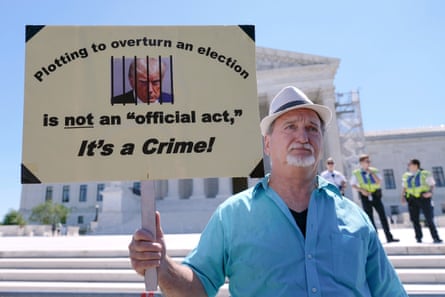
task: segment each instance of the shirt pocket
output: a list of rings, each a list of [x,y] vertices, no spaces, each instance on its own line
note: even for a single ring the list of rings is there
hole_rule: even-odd
[[[364,251],[364,244],[363,239],[346,234],[332,234],[331,237],[332,248],[331,252],[332,268],[334,278],[340,283],[349,287],[355,288],[363,284],[366,280],[366,275],[365,271],[366,263],[366,257]]]

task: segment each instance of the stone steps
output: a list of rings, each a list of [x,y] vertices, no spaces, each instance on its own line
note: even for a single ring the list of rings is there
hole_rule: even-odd
[[[90,237],[86,236],[75,239],[63,238],[32,239],[20,238],[11,239],[2,238],[0,244],[0,297],[12,296],[21,297],[61,296],[100,297],[104,296],[115,297],[127,297],[139,296],[144,290],[144,280],[131,269],[127,247],[130,237]],[[395,243],[393,244],[384,244],[384,248],[409,294],[410,297],[445,296],[445,245],[436,245],[428,243],[420,244],[411,244]],[[180,262],[196,243],[199,236],[178,235],[166,237],[169,253],[176,261]],[[218,297],[229,297],[227,284],[220,289]]]
[[[398,269],[405,268],[445,268],[445,255],[390,255],[388,256],[394,267]]]
[[[62,269],[66,268],[71,269],[131,269],[131,265],[128,257],[118,257],[106,258],[100,257],[102,258],[0,258],[0,269],[16,269],[20,268],[25,269]],[[396,268],[445,268],[445,255],[388,255],[389,259]],[[173,257],[177,262],[181,262],[184,257]]]
[[[135,273],[131,268],[130,262],[127,257],[103,258],[0,258],[0,296],[31,296],[30,293],[45,293],[63,296],[77,296],[77,294],[109,294],[106,296],[139,296],[144,289],[143,278]],[[445,255],[388,255],[398,274],[411,296],[445,296]],[[226,284],[221,290],[218,297],[228,296],[228,289]],[[179,262],[183,258],[174,258]]]
[[[55,282],[121,282],[130,283],[132,282],[143,283],[143,278],[130,270],[122,270],[118,269],[108,270],[99,270],[101,269],[89,270],[68,269],[46,270],[36,269],[27,271],[21,270],[7,269],[9,270],[0,270],[0,281],[9,281],[44,282],[48,280]],[[412,269],[399,269],[396,271],[404,284],[445,284],[445,273],[439,269],[430,269],[426,270]]]
[[[131,268],[125,269],[110,268],[104,269],[93,268],[85,269],[72,268],[60,269],[50,269],[8,268],[6,269],[0,269],[0,281],[28,281],[33,282],[50,280],[54,282],[143,282],[143,277],[139,276]],[[444,267],[438,268],[395,268],[402,282],[405,284],[419,283],[424,284],[445,284],[445,271]]]
[[[131,267],[130,261],[128,257],[117,257],[115,258],[0,258],[0,269],[10,269],[14,268],[19,269],[61,269],[65,268],[76,269],[130,269]]]
[[[13,281],[0,281],[0,296],[5,297],[54,297],[77,297],[140,297],[141,293],[145,291],[143,283],[138,283],[116,282],[112,283],[94,282],[35,282]],[[445,285],[441,284],[406,284],[405,287],[410,297],[434,297],[445,296]],[[228,288],[227,284],[220,289],[217,297],[229,297]]]

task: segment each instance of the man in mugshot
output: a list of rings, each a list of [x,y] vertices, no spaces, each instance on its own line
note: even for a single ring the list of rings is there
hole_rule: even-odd
[[[157,58],[137,58],[131,62],[128,72],[128,80],[132,90],[121,95],[113,97],[111,101],[112,104],[141,104],[164,103],[173,103],[172,95],[161,91],[162,81],[165,74],[166,64]]]

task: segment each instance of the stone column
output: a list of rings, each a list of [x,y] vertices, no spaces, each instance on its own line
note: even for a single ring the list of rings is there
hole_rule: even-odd
[[[169,179],[168,182],[168,189],[166,197],[163,199],[172,199],[177,200],[179,196],[178,189],[178,179]]]
[[[200,178],[194,178],[193,181],[193,185],[192,194],[190,198],[191,199],[201,199],[205,198],[204,185],[204,179]]]
[[[232,187],[232,179],[230,178],[220,178],[218,179],[219,185],[219,190],[217,195],[216,198],[221,198],[225,199],[229,197],[233,194]]]
[[[325,132],[325,142],[324,149],[325,159],[331,155],[335,160],[342,160],[342,155],[340,142],[340,138],[337,124],[336,109],[335,102],[336,104],[335,90],[334,86],[328,88],[324,88],[320,91],[320,95],[321,103],[328,107],[332,113],[332,117],[331,124],[327,128]],[[342,162],[337,162],[336,169],[343,172],[345,170],[341,167]]]

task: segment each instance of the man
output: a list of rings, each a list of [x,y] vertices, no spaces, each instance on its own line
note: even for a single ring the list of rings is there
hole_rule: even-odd
[[[408,206],[410,218],[413,224],[416,239],[418,243],[421,243],[423,235],[419,220],[420,210],[422,210],[427,224],[430,230],[434,243],[443,243],[439,236],[433,219],[432,197],[435,184],[434,178],[429,171],[420,168],[420,161],[417,159],[411,159],[408,164],[408,172],[404,173],[402,180],[402,203],[408,202]]]
[[[171,95],[161,91],[161,86],[165,73],[165,68],[166,66],[164,62],[160,62],[158,58],[148,58],[148,70],[147,67],[147,58],[136,58],[130,65],[128,73],[128,79],[132,90],[123,94],[112,98],[112,104],[124,104],[128,103],[139,104],[164,103],[172,103],[173,99]]]
[[[326,179],[328,181],[336,186],[340,191],[343,196],[346,186],[346,181],[347,181],[344,175],[340,172],[336,170],[335,169],[335,163],[333,158],[329,157],[326,161],[326,167],[327,169],[320,174],[322,178]]]
[[[385,212],[384,206],[382,202],[381,177],[378,171],[378,169],[370,166],[371,162],[367,154],[362,154],[359,159],[360,168],[354,170],[351,179],[351,186],[358,191],[362,204],[364,210],[369,217],[373,225],[377,231],[373,216],[373,207],[378,214],[383,229],[388,243],[395,242],[399,242],[399,239],[394,238],[390,231],[390,229]]]
[[[401,283],[386,255],[375,231],[365,213],[351,201],[342,197],[335,186],[316,176],[318,165],[322,155],[323,130],[332,117],[328,107],[314,104],[299,90],[294,87],[286,87],[278,93],[271,103],[268,115],[261,122],[261,130],[264,137],[264,151],[271,159],[271,172],[253,187],[229,198],[216,210],[202,234],[198,245],[181,264],[174,263],[167,255],[158,212],[157,214],[157,238],[142,229],[135,232],[129,247],[131,262],[134,269],[142,275],[148,267],[157,267],[159,285],[165,296],[215,296],[228,277],[230,295],[234,297],[291,296],[377,296],[382,297],[407,296]]]

